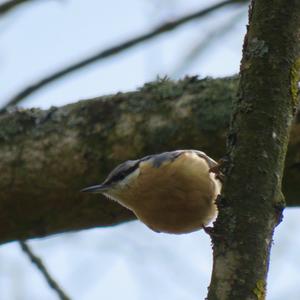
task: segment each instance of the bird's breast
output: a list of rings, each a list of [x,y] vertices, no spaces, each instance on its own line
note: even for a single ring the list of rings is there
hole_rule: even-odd
[[[219,193],[221,186],[219,182],[214,178],[214,174],[209,173],[209,168],[204,159],[190,153],[187,155],[182,155],[174,161],[169,163],[163,164],[158,168],[153,167],[150,163],[145,163],[140,166],[140,172],[139,176],[132,187],[127,189],[122,196],[121,204],[125,205],[133,211],[139,219],[151,228],[157,231],[173,233],[184,233],[193,231],[201,228],[212,220],[216,214],[216,208],[214,201]]]

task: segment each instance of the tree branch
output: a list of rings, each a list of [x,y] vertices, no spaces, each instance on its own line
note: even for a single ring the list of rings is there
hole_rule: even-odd
[[[25,4],[27,2],[32,2],[37,0],[9,0],[11,1],[7,1],[1,4],[0,5],[0,16],[8,12],[22,4]]]
[[[200,39],[193,44],[178,64],[174,69],[174,70],[169,73],[173,75],[171,77],[176,78],[180,77],[190,66],[193,63],[208,49],[217,41],[219,41],[222,36],[223,40],[225,36],[231,32],[232,28],[244,17],[245,11],[243,10],[234,15],[228,20],[222,23],[216,25],[212,30],[207,32],[203,39]]]
[[[213,5],[207,8],[199,10],[195,13],[187,15],[174,21],[169,22],[159,26],[153,30],[122,43],[117,45],[101,51],[87,58],[83,59],[44,78],[36,82],[25,88],[10,99],[3,107],[0,111],[0,113],[6,110],[10,106],[15,105],[19,103],[27,97],[48,84],[84,67],[95,62],[117,54],[141,43],[151,39],[158,36],[163,33],[169,32],[186,23],[207,15],[223,7],[230,5],[238,5],[243,4],[249,0],[226,0],[219,3]]]
[[[29,258],[31,261],[37,268],[41,273],[50,287],[56,292],[59,298],[59,299],[64,300],[70,300],[70,299],[50,274],[40,258],[36,256],[25,241],[19,241],[20,247]]]
[[[201,149],[217,160],[225,154],[225,138],[231,112],[231,103],[235,98],[237,87],[237,78],[197,80],[193,77],[177,82],[164,80],[147,84],[137,92],[123,93],[70,104],[62,107],[45,110],[34,109],[26,110],[19,109],[0,115],[0,242],[40,237],[55,233],[71,231],[101,226],[110,226],[134,219],[132,213],[114,202],[96,195],[89,195],[78,192],[81,188],[101,182],[112,168],[122,161],[168,150],[188,148]],[[294,124],[285,171],[284,191],[289,205],[300,205],[300,183],[300,113],[298,118]]]
[[[223,167],[225,178],[222,194],[218,199],[219,215],[214,225],[213,238],[213,272],[207,300],[227,300],[238,299],[261,300],[266,299],[266,288],[271,246],[273,241],[274,228],[281,222],[284,202],[281,190],[286,152],[288,145],[289,135],[298,101],[298,89],[300,62],[300,2],[296,0],[292,1],[287,6],[285,0],[253,0],[250,8],[248,28],[244,43],[238,98],[235,102],[228,138],[228,151],[227,162]]]

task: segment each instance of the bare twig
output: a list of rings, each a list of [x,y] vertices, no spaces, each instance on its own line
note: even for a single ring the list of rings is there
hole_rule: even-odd
[[[35,0],[10,0],[12,1],[7,1],[2,4],[0,4],[0,15],[4,14],[8,12],[18,6],[27,2],[37,1]]]
[[[219,3],[213,5],[207,8],[201,10],[192,14],[187,15],[174,21],[168,22],[164,24],[159,26],[153,30],[149,32],[112,47],[95,54],[85,59],[81,60],[46,77],[32,84],[18,93],[9,100],[3,107],[0,112],[4,111],[9,107],[17,104],[25,98],[43,87],[48,84],[68,74],[86,66],[90,64],[100,60],[111,56],[121,52],[159,35],[166,32],[173,30],[178,27],[188,22],[204,16],[221,8],[230,5],[239,4],[243,4],[249,1],[244,0],[226,0]]]
[[[58,284],[51,276],[40,258],[35,255],[30,248],[28,244],[24,241],[19,241],[21,247],[24,252],[29,257],[31,261],[40,271],[46,280],[48,284],[52,289],[56,291],[57,294],[61,300],[70,300],[71,298],[65,294],[65,293]]]
[[[195,43],[195,44],[184,57],[174,69],[174,70],[170,72],[172,78],[176,78],[182,76],[184,72],[194,61],[200,57],[203,52],[207,49],[217,40],[222,36],[230,32],[234,25],[235,25],[246,15],[246,11],[239,11],[239,12],[227,21],[221,24],[218,24],[217,28],[215,28],[211,31],[207,33],[205,37],[201,40]]]

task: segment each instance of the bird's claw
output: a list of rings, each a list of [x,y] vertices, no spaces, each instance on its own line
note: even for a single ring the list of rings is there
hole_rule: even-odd
[[[202,230],[203,228],[204,232],[210,236],[212,236],[214,232],[214,228],[212,227],[207,227],[204,225],[202,225]]]
[[[214,166],[209,169],[210,174],[211,173],[214,173],[216,178],[220,180],[223,184],[225,176],[224,175],[221,170],[222,167],[225,162],[225,160],[221,159],[220,159],[217,165]]]

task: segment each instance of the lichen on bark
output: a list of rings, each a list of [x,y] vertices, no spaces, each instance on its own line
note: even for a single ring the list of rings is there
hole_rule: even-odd
[[[265,299],[266,291],[266,284],[270,253],[274,230],[281,220],[284,203],[281,190],[284,165],[289,135],[298,98],[298,93],[295,89],[298,84],[299,64],[295,63],[300,55],[299,37],[300,33],[300,1],[291,1],[287,7],[285,0],[272,1],[268,0],[253,0],[250,7],[248,28],[244,43],[243,54],[238,95],[234,107],[228,137],[227,158],[226,163],[222,166],[225,176],[225,182],[222,195],[218,200],[219,215],[214,227],[213,238],[214,262],[212,278],[208,296],[208,300],[233,300],[237,299],[258,300]],[[222,285],[222,294],[218,291]]]
[[[99,183],[116,164],[128,159],[134,159],[150,154],[174,149],[193,148],[203,150],[217,160],[225,153],[225,139],[231,111],[232,103],[236,96],[238,81],[237,77],[218,79],[205,78],[200,80],[193,77],[175,82],[166,79],[147,84],[138,91],[101,97],[46,110],[34,109],[16,109],[0,115],[0,167],[1,171],[0,182],[0,242],[9,241],[24,238],[40,237],[55,233],[71,231],[101,226],[110,226],[134,219],[131,213],[112,201],[93,195],[84,195],[78,192],[82,187]],[[300,192],[298,186],[300,178],[299,158],[300,154],[300,116],[294,123],[286,168],[285,194],[289,205],[300,205]]]

